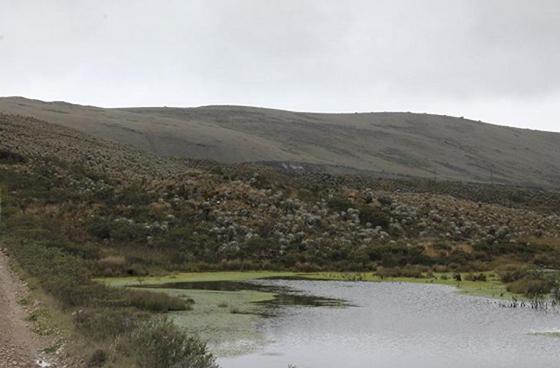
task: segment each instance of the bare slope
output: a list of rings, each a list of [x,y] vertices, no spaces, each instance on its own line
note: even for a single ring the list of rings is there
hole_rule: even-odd
[[[57,102],[49,103],[21,98],[1,98],[0,112],[22,114],[70,127],[95,136],[133,145],[159,155],[208,159],[226,162],[262,162],[297,163],[319,165],[332,169],[356,170],[375,174],[432,177],[453,180],[491,182],[560,188],[560,134],[503,127],[452,117],[423,114],[401,113],[324,114],[302,113],[248,107],[216,106],[193,108],[128,108],[108,109]]]

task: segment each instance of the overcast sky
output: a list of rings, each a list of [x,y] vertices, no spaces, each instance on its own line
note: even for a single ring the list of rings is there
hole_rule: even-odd
[[[560,0],[208,0],[0,0],[0,96],[18,95],[45,100],[58,100],[102,106],[193,106],[215,104],[255,105],[304,111],[343,112],[366,111],[403,111],[428,112],[461,116],[507,125],[560,132]]]

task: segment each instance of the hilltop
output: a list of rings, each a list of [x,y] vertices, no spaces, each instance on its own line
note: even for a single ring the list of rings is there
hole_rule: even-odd
[[[560,134],[498,126],[460,118],[427,114],[395,113],[319,114],[236,106],[211,106],[192,108],[104,108],[76,105],[63,102],[46,102],[15,97],[0,99],[0,112],[30,116],[55,124],[71,128],[91,136],[129,145],[161,157],[178,157],[218,161],[222,163],[262,163],[295,171],[317,171],[330,173],[400,178],[417,177],[452,181],[489,183],[553,189],[560,189]]]

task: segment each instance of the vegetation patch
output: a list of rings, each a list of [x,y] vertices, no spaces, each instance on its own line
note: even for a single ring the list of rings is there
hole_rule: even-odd
[[[104,278],[96,280],[113,287],[141,285],[145,287],[169,284],[219,282],[231,282],[264,279],[300,279],[334,281],[355,281],[388,282],[432,283],[456,287],[465,294],[491,297],[496,298],[510,298],[514,293],[508,291],[505,284],[501,280],[500,276],[493,272],[477,273],[462,273],[462,280],[458,281],[453,277],[453,273],[441,273],[414,271],[382,270],[379,272],[314,272],[310,273],[261,271],[257,272],[218,272],[180,273],[167,276],[151,277]],[[411,271],[415,274],[410,276]],[[196,290],[189,290],[191,293]],[[195,306],[198,304],[195,299]],[[402,275],[409,274],[409,276]]]
[[[530,334],[532,335],[539,336],[543,336],[555,338],[560,338],[560,331],[545,331],[543,332],[534,332]]]

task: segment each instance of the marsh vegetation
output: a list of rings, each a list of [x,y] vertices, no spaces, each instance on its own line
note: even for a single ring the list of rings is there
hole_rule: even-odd
[[[345,356],[358,354],[362,359],[374,356],[380,367],[407,367],[422,355],[423,359],[415,363],[419,367],[446,366],[454,356],[464,357],[465,362],[472,362],[472,349],[476,347],[476,360],[479,367],[493,367],[497,358],[509,367],[524,367],[528,364],[545,365],[559,358],[555,341],[548,340],[555,335],[556,327],[560,321],[560,311],[556,309],[531,308],[531,299],[520,299],[527,303],[513,308],[502,308],[512,300],[463,295],[454,287],[432,283],[428,279],[384,278],[370,274],[354,274],[338,273],[278,275],[251,273],[243,280],[243,273],[226,273],[178,274],[172,276],[173,282],[168,284],[169,278],[146,278],[142,283],[146,288],[176,295],[183,293],[193,296],[196,301],[193,311],[172,313],[172,319],[181,327],[207,339],[211,350],[218,354],[218,361],[224,368],[251,367],[285,367],[289,363],[304,366],[321,367],[334,363],[354,367],[354,361],[347,361]],[[279,297],[278,295],[300,294],[318,300],[338,300],[338,303],[293,303],[294,299]],[[103,280],[116,285],[133,285],[134,279]],[[498,282],[494,275],[487,275],[487,281],[463,281],[481,283]],[[223,305],[223,300],[229,300],[228,308],[236,308],[234,314]],[[479,273],[462,277],[480,279]],[[451,285],[457,285],[455,278],[447,277]],[[433,352],[428,359],[424,354],[427,349]],[[504,345],[509,346],[507,354],[502,350]],[[408,348],[402,350],[402,343]]]

